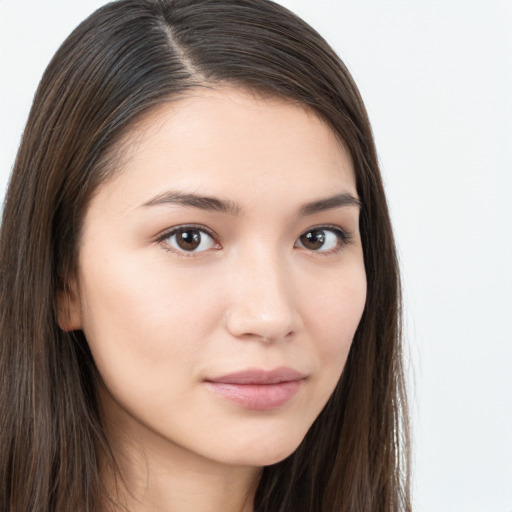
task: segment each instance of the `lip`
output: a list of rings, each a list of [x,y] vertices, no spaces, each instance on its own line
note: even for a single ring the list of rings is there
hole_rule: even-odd
[[[268,370],[253,368],[216,377],[205,379],[204,383],[210,390],[224,398],[242,407],[253,410],[270,410],[279,408],[291,400],[298,392],[306,376],[298,371],[283,366],[272,370]]]

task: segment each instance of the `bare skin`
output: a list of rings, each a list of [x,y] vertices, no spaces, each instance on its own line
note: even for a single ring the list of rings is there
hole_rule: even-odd
[[[340,377],[366,300],[366,280],[359,229],[359,209],[352,161],[329,127],[310,111],[281,99],[257,97],[244,91],[222,88],[196,90],[183,99],[162,105],[135,126],[123,142],[120,170],[95,193],[86,213],[79,253],[78,274],[71,284],[71,296],[61,297],[59,323],[65,329],[83,329],[102,380],[101,408],[123,478],[116,487],[107,467],[103,472],[113,498],[132,512],[251,512],[254,495],[263,467],[283,460],[295,450],[326,403]]]

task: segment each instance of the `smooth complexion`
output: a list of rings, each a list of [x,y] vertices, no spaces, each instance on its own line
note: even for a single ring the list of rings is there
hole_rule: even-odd
[[[319,117],[302,106],[277,98],[263,98],[241,90],[198,88],[181,100],[161,105],[139,122],[122,140],[120,168],[94,195],[86,213],[79,249],[78,272],[71,284],[72,296],[61,298],[59,323],[65,329],[83,329],[101,377],[101,406],[127,489],[117,491],[118,499],[133,511],[152,510],[210,512],[249,511],[262,466],[279,462],[295,450],[329,398],[340,377],[365,304],[366,280],[358,225],[359,211],[354,172],[350,157],[330,129]]]

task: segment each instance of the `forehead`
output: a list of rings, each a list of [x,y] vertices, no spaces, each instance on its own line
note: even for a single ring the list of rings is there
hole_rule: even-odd
[[[117,191],[124,187],[132,188],[130,196],[136,191],[142,203],[148,195],[161,193],[163,188],[171,188],[191,192],[204,192],[218,196],[239,196],[241,200],[264,194],[267,200],[283,200],[283,194],[296,194],[304,196],[333,194],[332,190],[355,193],[355,179],[351,158],[339,139],[323,119],[309,108],[286,99],[256,95],[249,91],[227,88],[196,88],[180,99],[161,104],[137,122],[122,138],[118,147],[117,171],[112,179]]]

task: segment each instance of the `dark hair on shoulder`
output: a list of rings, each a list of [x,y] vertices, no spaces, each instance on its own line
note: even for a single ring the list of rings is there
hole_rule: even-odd
[[[97,406],[95,367],[82,332],[62,332],[57,323],[57,296],[75,270],[77,245],[85,210],[94,190],[116,170],[116,143],[138,118],[163,102],[172,101],[196,87],[224,84],[287,99],[311,108],[328,123],[352,156],[361,206],[360,226],[367,279],[367,303],[338,387],[297,450],[284,461],[265,468],[255,499],[255,512],[410,512],[409,477],[409,443],[400,322],[400,284],[394,241],[369,121],[359,92],[344,64],[319,34],[290,11],[268,0],[121,0],[105,5],[80,24],[61,46],[47,68],[35,96],[7,192],[0,235],[0,510],[8,512],[98,511],[105,498],[98,472],[98,452],[110,453]]]

